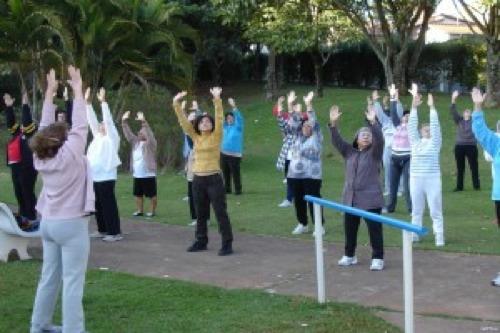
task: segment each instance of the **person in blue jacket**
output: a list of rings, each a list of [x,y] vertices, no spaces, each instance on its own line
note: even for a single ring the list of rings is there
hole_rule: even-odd
[[[489,155],[490,154],[493,160],[492,167],[497,175],[500,174],[500,137],[497,136],[495,132],[489,129],[485,123],[484,114],[482,110],[482,105],[486,94],[482,94],[478,88],[473,88],[472,93],[472,100],[474,104],[474,111],[472,115],[472,130],[477,141]],[[496,218],[498,226],[500,227],[500,177],[493,177],[492,194],[492,200],[495,202]],[[500,287],[500,272],[491,282],[493,286]]]
[[[233,98],[229,98],[228,102],[232,109],[232,110],[225,115],[225,120],[223,126],[223,137],[221,145],[221,166],[223,174],[226,193],[232,193],[231,178],[233,178],[235,194],[239,196],[242,192],[242,189],[240,167],[243,149],[244,119]]]

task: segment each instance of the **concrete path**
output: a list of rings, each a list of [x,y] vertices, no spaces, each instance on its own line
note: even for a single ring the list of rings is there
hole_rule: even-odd
[[[130,273],[140,275],[184,280],[230,288],[253,288],[275,293],[316,297],[314,244],[313,239],[309,240],[236,234],[234,245],[235,254],[228,257],[217,256],[220,240],[215,228],[210,228],[210,241],[208,251],[197,253],[186,253],[186,249],[193,239],[193,228],[140,221],[122,221],[125,240],[115,243],[105,243],[99,240],[92,240],[90,267]],[[500,332],[500,288],[491,287],[489,281],[500,268],[500,257],[492,256],[457,254],[432,251],[414,251],[415,310],[416,314],[416,332],[428,333],[439,332]],[[357,266],[346,268],[337,267],[336,262],[343,252],[340,244],[326,244],[325,249],[328,300],[352,302],[367,306],[376,306],[382,308],[378,315],[403,328],[402,255],[400,249],[386,249],[386,269],[380,272],[369,271],[370,248],[360,247],[357,254],[359,262]],[[40,246],[39,241],[34,241],[35,253]]]

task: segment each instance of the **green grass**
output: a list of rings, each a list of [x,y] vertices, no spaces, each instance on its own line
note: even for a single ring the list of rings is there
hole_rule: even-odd
[[[201,332],[205,333],[236,332],[325,332],[364,332],[368,333],[391,332],[401,331],[373,315],[370,309],[346,303],[330,303],[325,306],[318,305],[314,300],[304,297],[287,297],[257,291],[237,290],[228,291],[224,289],[165,279],[141,278],[119,273],[96,271],[88,271],[84,303],[87,330],[93,333],[158,332]],[[0,264],[0,308],[2,312],[0,319],[0,332],[18,333],[28,331],[36,285],[40,265],[37,261]],[[55,324],[60,322],[60,310],[58,306]]]
[[[261,89],[254,85],[242,84],[224,91],[224,97],[235,97],[246,119],[245,148],[242,170],[244,196],[237,197],[230,195],[228,199],[229,214],[236,233],[235,247],[238,241],[238,232],[292,237],[290,233],[296,222],[293,208],[281,209],[276,206],[285,197],[285,187],[282,183],[282,174],[276,170],[275,163],[281,144],[281,136],[275,120],[271,115],[272,102],[264,101]],[[444,203],[444,220],[447,245],[442,250],[474,253],[499,254],[498,239],[499,229],[490,222],[494,215],[493,204],[490,199],[491,184],[490,165],[484,161],[480,152],[480,169],[482,192],[473,191],[469,171],[465,176],[465,191],[461,193],[452,193],[455,183],[455,164],[453,152],[455,133],[455,127],[448,110],[449,96],[437,94],[436,101],[443,132],[443,145],[441,157]],[[343,111],[340,127],[345,138],[350,140],[358,128],[364,124],[363,113],[368,90],[338,89],[327,88],[324,98],[313,101],[323,127],[324,143],[323,181],[322,194],[324,198],[340,201],[344,178],[344,165],[342,159],[332,146],[326,126],[329,106],[337,103]],[[159,177],[159,204],[157,222],[184,225],[190,222],[187,203],[181,200],[187,192],[185,179],[175,171],[169,171]],[[122,217],[128,217],[133,212],[132,181],[129,175],[122,173],[117,186],[118,199]],[[325,211],[328,241],[343,242],[342,215],[331,211]],[[14,203],[8,170],[2,167],[0,175],[0,201]],[[386,246],[401,246],[401,232],[385,227],[384,237]],[[410,221],[404,202],[400,197],[395,217]],[[492,126],[500,116],[500,109],[486,111],[487,122]],[[416,248],[435,249],[433,237],[428,235]],[[460,97],[458,106],[459,110],[471,106],[470,97]],[[428,120],[428,107],[421,107],[420,116],[422,122]],[[368,243],[366,228],[360,230],[360,244]],[[294,87],[300,97],[311,87]],[[209,100],[205,94],[201,102],[208,110]],[[426,216],[424,224],[431,228],[430,219]],[[310,240],[310,234],[301,236]],[[409,99],[405,98],[403,102],[408,105]]]

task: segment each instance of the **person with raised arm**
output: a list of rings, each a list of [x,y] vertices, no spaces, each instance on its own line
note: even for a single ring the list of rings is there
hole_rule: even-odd
[[[85,94],[87,117],[89,125],[93,138],[87,149],[87,155],[92,173],[93,183],[96,200],[96,209],[95,216],[98,229],[96,233],[91,234],[91,237],[100,237],[103,241],[112,242],[122,240],[119,213],[115,193],[115,186],[117,178],[117,169],[121,162],[118,154],[120,143],[120,137],[115,125],[107,102],[105,96],[105,89],[101,88],[96,96],[101,104],[103,120],[100,124],[91,103],[90,92],[90,88],[88,88]]]
[[[296,97],[295,92],[291,91],[288,96],[288,118],[285,120],[282,113],[277,117],[282,124],[280,126],[285,128],[285,132],[292,133],[294,139],[290,148],[290,164],[288,170],[287,179],[293,192],[295,210],[298,223],[291,233],[296,235],[308,232],[308,223],[307,210],[308,204],[311,218],[314,223],[313,205],[304,200],[304,195],[311,195],[317,197],[321,197],[320,191],[322,183],[322,161],[321,161],[323,137],[321,131],[312,103],[314,95],[311,91],[303,99],[306,107],[307,120],[302,117],[301,106],[300,102],[295,104]]]
[[[37,178],[37,172],[34,167],[33,158],[33,153],[29,146],[28,142],[37,130],[37,126],[33,120],[30,107],[27,93],[23,91],[22,102],[21,120],[20,125],[16,120],[13,107],[15,100],[8,94],[4,94],[3,99],[6,106],[5,115],[7,128],[11,136],[7,144],[7,164],[11,171],[11,175],[14,192],[18,205],[18,212],[15,216],[20,228],[26,231],[32,230],[38,226],[38,220],[35,207],[37,202],[35,191],[35,186]]]
[[[482,106],[487,94],[482,94],[478,88],[473,88],[471,95],[474,106],[474,111],[472,114],[472,125],[471,127],[476,140],[488,154],[492,156],[493,160],[492,164],[495,169],[495,174],[500,174],[500,137],[497,136],[496,133],[489,129],[485,121]],[[491,198],[495,202],[496,214],[496,219],[499,229],[500,227],[500,177],[494,177],[493,181]],[[492,286],[500,287],[500,273],[498,273],[496,277],[491,282]]]
[[[234,183],[235,195],[241,195],[242,193],[241,175],[240,166],[242,157],[243,147],[244,119],[233,98],[229,98],[228,102],[232,109],[232,111],[226,113],[223,128],[223,134],[221,146],[221,164],[224,180],[226,193],[232,193],[231,178]]]
[[[369,125],[358,130],[352,143],[346,142],[340,134],[338,127],[338,121],[342,113],[335,104],[330,110],[330,129],[333,146],[340,152],[345,161],[345,182],[342,196],[343,204],[377,214],[381,213],[384,202],[380,177],[380,168],[382,163],[384,143],[383,134],[379,125],[376,120],[376,112],[370,104],[365,114]],[[338,266],[350,266],[359,263],[355,254],[357,242],[357,235],[361,217],[355,215],[344,213],[345,249],[344,255],[338,262]],[[370,270],[382,270],[384,265],[383,229],[382,224],[365,219],[372,248],[372,257]]]
[[[389,89],[390,97],[390,109],[391,119],[395,130],[393,135],[391,161],[390,180],[390,193],[389,202],[384,212],[392,213],[396,210],[398,189],[402,175],[403,176],[404,192],[406,202],[407,210],[410,214],[412,210],[409,182],[409,173],[411,150],[408,134],[408,129],[407,124],[410,111],[404,110],[401,118],[398,113],[399,94],[394,84],[392,84]]]
[[[129,143],[131,147],[130,160],[130,170],[133,176],[133,194],[136,199],[136,210],[133,214],[134,217],[145,216],[149,218],[156,216],[157,198],[157,182],[156,178],[157,164],[156,158],[157,148],[157,142],[153,132],[142,112],[138,112],[135,120],[141,122],[141,128],[137,134],[133,134],[127,122],[130,116],[130,111],[126,111],[122,118],[122,127],[125,138]],[[144,197],[150,198],[150,211],[144,215]]]
[[[215,120],[209,114],[203,114],[196,117],[193,126],[184,113],[181,106],[181,101],[188,93],[180,92],[173,99],[173,106],[180,125],[184,132],[192,139],[194,152],[193,175],[194,173],[192,187],[197,216],[197,222],[195,234],[195,241],[188,247],[187,252],[199,252],[207,249],[208,239],[207,221],[209,217],[210,204],[212,204],[217,220],[222,240],[221,249],[217,252],[221,257],[232,254],[233,233],[229,217],[227,213],[226,194],[220,167],[220,147],[222,139],[224,114],[220,97],[222,90],[219,86],[210,89],[215,109]]]
[[[459,91],[455,91],[452,93],[450,109],[452,118],[457,127],[454,151],[457,169],[457,176],[455,192],[463,191],[464,187],[465,159],[467,159],[470,168],[473,186],[474,190],[480,190],[480,182],[478,164],[478,151],[476,141],[472,129],[471,111],[469,109],[465,109],[461,115],[457,112],[456,101],[459,95]]]
[[[43,261],[41,275],[36,294],[31,322],[30,333],[55,332],[85,332],[83,306],[82,301],[86,271],[90,247],[88,226],[90,214],[94,212],[94,196],[91,172],[85,153],[88,131],[88,123],[86,115],[80,70],[70,65],[68,69],[69,78],[68,82],[74,92],[72,128],[63,122],[55,122],[55,107],[53,97],[58,85],[53,68],[47,75],[47,87],[44,100],[39,131],[31,138],[30,146],[34,154],[34,166],[41,176],[43,184],[36,208],[42,217],[40,226],[43,249]],[[62,328],[51,325],[61,283],[62,285]]]
[[[421,102],[421,97],[418,92],[418,88],[416,84],[412,84],[412,88],[409,91],[413,98],[411,110],[408,125],[408,131],[411,148],[410,177],[410,191],[413,209],[412,214],[412,224],[422,226],[422,222],[426,200],[429,207],[430,216],[433,223],[433,232],[435,239],[435,245],[441,247],[445,245],[442,205],[442,184],[440,166],[440,151],[442,143],[442,136],[437,112],[434,103],[433,95],[428,94],[427,103],[430,109],[430,124],[422,124],[420,131],[418,128],[418,114],[417,109]],[[414,235],[412,240],[419,241],[418,235]]]

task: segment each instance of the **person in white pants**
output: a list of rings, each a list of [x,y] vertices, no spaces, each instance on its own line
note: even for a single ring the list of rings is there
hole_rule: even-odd
[[[408,130],[411,149],[410,176],[410,193],[413,207],[412,214],[412,223],[421,227],[426,199],[428,204],[431,218],[433,222],[433,230],[435,237],[435,242],[436,246],[445,246],[443,223],[442,204],[442,186],[439,159],[440,151],[442,143],[442,137],[437,112],[434,105],[433,96],[429,93],[427,103],[430,108],[430,124],[424,124],[418,131],[418,119],[417,108],[421,103],[421,97],[418,93],[417,85],[413,84],[410,92],[413,97],[412,108],[410,114],[408,125]],[[414,241],[418,241],[418,237],[414,234]]]
[[[43,248],[43,265],[35,299],[31,321],[30,333],[81,333],[85,332],[84,316],[82,300],[90,246],[88,227],[90,214],[95,211],[95,199],[91,171],[85,154],[88,132],[88,125],[80,71],[69,65],[69,83],[73,89],[74,95],[71,130],[64,122],[55,122],[55,107],[53,100],[58,85],[53,68],[47,76],[47,88],[41,116],[40,129],[30,142],[30,147],[34,154],[34,166],[42,177],[43,185],[36,208],[42,217],[41,222],[41,233]],[[53,326],[52,321],[58,294],[62,285],[62,326]]]

